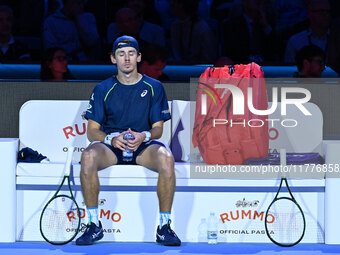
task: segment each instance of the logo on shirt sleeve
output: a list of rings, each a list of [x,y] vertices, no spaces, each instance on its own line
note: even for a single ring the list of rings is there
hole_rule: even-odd
[[[145,90],[141,93],[141,97],[144,97],[147,93],[149,91]]]
[[[90,113],[92,113],[91,109],[92,107],[92,105],[90,104],[88,104],[87,109],[86,111]]]

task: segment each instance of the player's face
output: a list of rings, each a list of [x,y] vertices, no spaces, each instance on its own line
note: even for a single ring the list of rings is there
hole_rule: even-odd
[[[124,48],[117,49],[113,57],[111,54],[111,59],[112,63],[117,64],[117,68],[124,73],[129,73],[135,71],[137,71],[137,63],[141,61],[141,54],[137,52],[136,48],[130,47],[122,47]]]

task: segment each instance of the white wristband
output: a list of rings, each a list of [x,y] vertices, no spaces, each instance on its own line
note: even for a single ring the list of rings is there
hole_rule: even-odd
[[[120,135],[120,134],[119,132],[115,132],[110,134],[109,133],[106,137],[105,136],[104,143],[109,145],[112,146],[112,139]]]
[[[148,142],[151,138],[151,132],[147,131],[143,131],[142,133],[146,134],[146,136],[143,142]]]

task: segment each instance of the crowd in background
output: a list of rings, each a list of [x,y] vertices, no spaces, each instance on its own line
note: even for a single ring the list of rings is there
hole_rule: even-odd
[[[70,62],[105,63],[109,60],[108,54],[112,48],[113,40],[122,35],[131,35],[139,41],[143,60],[140,67],[155,73],[160,77],[162,68],[167,64],[211,64],[218,65],[246,63],[254,61],[260,64],[279,65],[297,63],[298,57],[305,56],[306,64],[319,64],[323,71],[325,63],[339,73],[340,69],[340,1],[334,0],[14,0],[0,0],[0,59],[1,63],[39,61],[48,68],[64,69],[63,79],[68,79],[65,68],[61,65],[56,65],[55,61],[66,63]],[[302,49],[312,45],[316,47],[308,47],[301,53]]]

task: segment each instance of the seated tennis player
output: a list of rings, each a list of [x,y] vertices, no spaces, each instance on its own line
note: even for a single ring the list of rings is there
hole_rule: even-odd
[[[116,77],[111,77],[97,85],[94,89],[85,116],[88,121],[87,136],[91,143],[83,152],[81,158],[81,171],[80,175],[82,190],[89,217],[89,222],[83,235],[76,240],[76,245],[89,245],[103,238],[103,230],[102,225],[98,218],[98,198],[100,187],[98,175],[98,170],[117,164],[135,164],[143,166],[158,172],[157,192],[160,212],[160,224],[157,229],[156,242],[168,246],[179,246],[181,241],[170,227],[170,219],[175,187],[174,159],[172,153],[161,143],[153,140],[162,137],[163,123],[171,118],[166,95],[162,84],[158,81],[137,72],[137,63],[141,61],[138,42],[131,36],[121,36],[114,43],[111,58],[112,63],[117,65],[118,73]],[[126,162],[122,152],[126,150],[133,150],[132,161]],[[134,140],[124,140],[124,134],[132,133]]]

